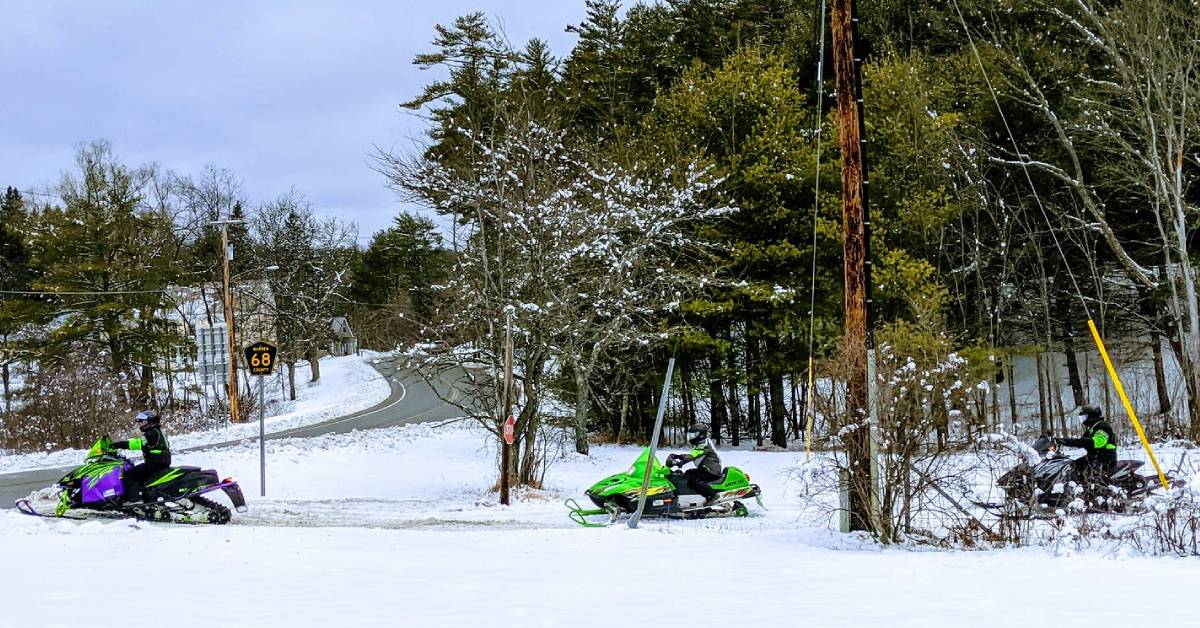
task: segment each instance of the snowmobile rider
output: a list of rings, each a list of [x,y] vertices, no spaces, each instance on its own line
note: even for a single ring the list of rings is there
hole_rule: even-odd
[[[1103,473],[1106,478],[1115,471],[1117,460],[1117,440],[1111,426],[1103,419],[1101,410],[1095,405],[1085,405],[1079,409],[1079,416],[1086,431],[1084,438],[1068,438],[1056,440],[1059,445],[1086,449],[1087,454],[1078,460],[1076,468],[1086,475]]]
[[[130,468],[123,476],[126,484],[126,498],[132,501],[140,498],[141,490],[147,480],[156,474],[169,468],[171,463],[171,454],[168,440],[161,430],[159,414],[151,409],[138,413],[135,420],[144,437],[110,443],[113,448],[142,452],[144,461]]]
[[[706,499],[704,506],[710,506],[716,501],[718,493],[710,486],[710,482],[721,479],[723,468],[719,457],[712,442],[708,437],[708,429],[705,425],[697,423],[689,427],[687,431],[688,442],[693,448],[690,452],[683,454],[673,454],[674,458],[680,466],[689,462],[694,462],[695,468],[689,469],[684,472],[688,486]]]

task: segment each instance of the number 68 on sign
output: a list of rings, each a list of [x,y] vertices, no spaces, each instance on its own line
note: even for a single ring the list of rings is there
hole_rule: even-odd
[[[244,352],[245,357],[250,373],[254,375],[271,375],[274,369],[277,353],[277,348],[270,344],[261,341],[245,347]]]

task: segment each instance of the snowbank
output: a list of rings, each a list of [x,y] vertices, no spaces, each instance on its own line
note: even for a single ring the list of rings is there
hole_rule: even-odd
[[[274,415],[265,418],[268,433],[309,425],[368,408],[386,399],[390,393],[390,385],[370,364],[380,356],[374,352],[363,351],[363,357],[353,356],[331,357],[321,360],[321,380],[315,385],[308,385],[308,370],[306,365],[297,365],[297,401],[283,401],[281,390],[269,384],[266,390],[269,409]],[[174,450],[245,438],[257,438],[260,429],[256,420],[246,424],[228,425],[220,429],[183,434],[172,434],[168,421],[166,429]],[[54,452],[0,456],[0,473],[75,465],[83,459],[84,450],[68,449]],[[129,434],[111,436],[115,438],[132,437],[136,435],[131,423]]]

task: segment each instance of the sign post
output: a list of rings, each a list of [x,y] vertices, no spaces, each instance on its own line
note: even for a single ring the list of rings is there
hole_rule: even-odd
[[[511,454],[510,448],[513,444],[515,439],[515,419],[512,415],[512,405],[511,390],[513,351],[511,332],[511,314],[506,321],[505,344],[505,370],[503,384],[503,392],[504,414],[507,418],[502,426],[501,467],[499,488],[501,505],[509,505]]]
[[[260,440],[260,496],[266,497],[265,483],[265,410],[264,377],[273,374],[278,348],[265,342],[260,341],[244,348],[244,353],[249,372],[258,377]]]
[[[627,521],[628,528],[636,528],[643,514],[650,480],[656,459],[656,453],[672,378],[676,358],[670,357],[668,364],[667,371],[663,386],[654,427],[640,491],[637,509]]]

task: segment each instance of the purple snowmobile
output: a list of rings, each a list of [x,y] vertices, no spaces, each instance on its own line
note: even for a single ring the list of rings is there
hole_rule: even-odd
[[[100,517],[134,517],[141,520],[195,524],[226,524],[232,519],[229,508],[201,495],[218,490],[224,492],[238,512],[246,511],[245,499],[238,484],[231,478],[220,480],[217,471],[187,466],[169,468],[147,479],[139,497],[127,498],[123,474],[134,465],[111,446],[109,436],[102,436],[89,451],[84,465],[70,472],[57,482],[58,502],[53,514],[38,512],[27,498],[18,500],[15,505],[20,512],[34,516],[76,519]]]

